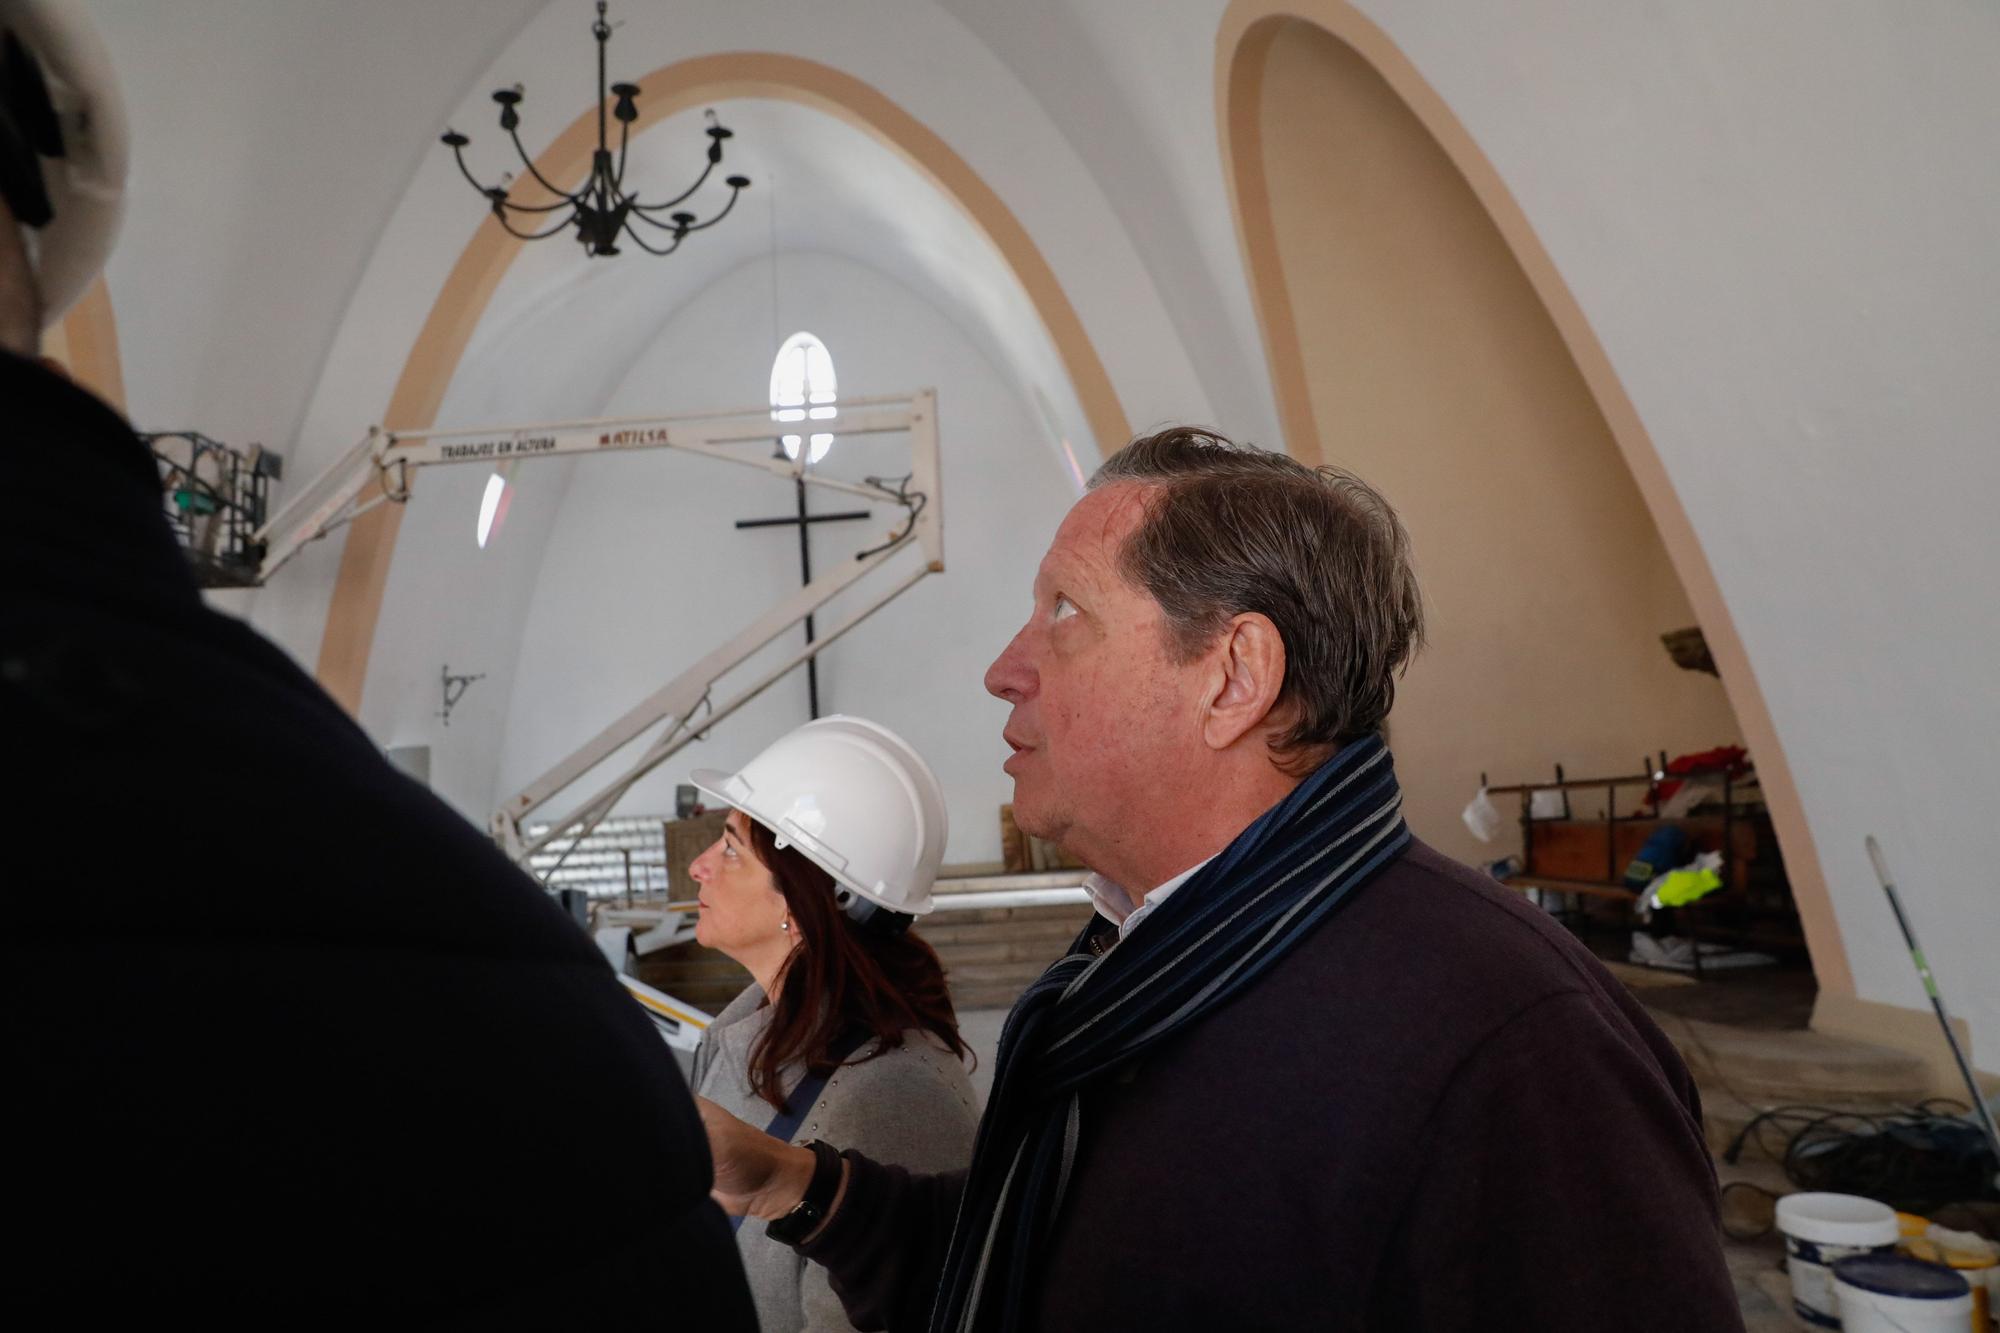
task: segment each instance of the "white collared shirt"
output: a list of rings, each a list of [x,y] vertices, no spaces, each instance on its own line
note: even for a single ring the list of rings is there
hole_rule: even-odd
[[[1138,923],[1169,896],[1209,863],[1211,857],[1184,871],[1151,890],[1135,908],[1130,892],[1104,876],[1094,873],[1085,877],[1084,886],[1091,895],[1097,912],[1119,926],[1118,937],[1121,942]]]

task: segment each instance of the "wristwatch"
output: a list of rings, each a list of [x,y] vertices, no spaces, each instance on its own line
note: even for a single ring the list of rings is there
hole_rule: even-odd
[[[832,1205],[842,1177],[842,1158],[837,1150],[817,1139],[804,1145],[813,1151],[816,1159],[813,1175],[801,1201],[783,1216],[768,1223],[766,1233],[770,1238],[784,1244],[795,1246],[804,1240],[825,1218]]]

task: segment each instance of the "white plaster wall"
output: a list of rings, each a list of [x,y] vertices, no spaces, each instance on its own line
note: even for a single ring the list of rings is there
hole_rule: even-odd
[[[1986,511],[2000,487],[2000,263],[1991,239],[2000,232],[2000,10],[1978,2],[1886,7],[1863,0],[1596,4],[1565,0],[1470,6],[1450,0],[1358,0],[1465,124],[1525,212],[1612,360],[1698,533],[1753,665],[1796,779],[1862,998],[1921,1009],[1926,1004],[1861,848],[1867,831],[1883,839],[1953,1006],[1971,1021],[1982,1067],[2000,1069],[2000,890],[1982,834],[2000,786],[1990,764],[2000,738],[2000,548]],[[1254,339],[1215,144],[1212,83],[1222,0],[1062,0],[1088,50],[1015,64],[1073,142],[1136,131],[1144,146],[1109,144],[1086,157],[1159,162],[1202,256],[1151,268],[1175,308],[1192,282],[1219,290],[1240,338]],[[1119,90],[1125,113],[1110,125],[1035,70],[1084,65]],[[1024,57],[1049,55],[1032,13],[1014,25],[1003,10],[969,20]]]
[[[2000,553],[1984,512],[1998,482],[2000,235],[2000,11],[1981,0],[1886,6],[1863,0],[1590,4],[1579,0],[1359,0],[1453,109],[1513,192],[1613,361],[1706,548],[1798,781],[1863,998],[1923,1004],[1860,850],[1864,831],[1883,837],[1941,977],[1973,1025],[1984,1066],[2000,1067],[2000,900],[1981,837],[1996,793]],[[139,159],[131,221],[111,276],[132,400],[142,419],[267,440],[303,478],[379,416],[421,320],[477,216],[432,139],[446,119],[490,127],[489,87],[524,78],[535,100],[531,147],[582,106],[573,59],[584,34],[573,5],[454,3],[249,6],[229,0],[91,0],[134,96]],[[620,39],[640,67],[727,48],[787,51],[855,71],[942,133],[1020,214],[1079,307],[1135,425],[1185,415],[1269,441],[1273,418],[1215,145],[1214,39],[1225,0],[1021,0],[1020,4],[710,0],[632,10]],[[338,539],[310,552],[256,598],[256,622],[308,663],[316,656]]]
[[[1590,318],[1661,454],[1727,598],[1799,786],[1862,998],[1921,1008],[1925,1001],[1862,849],[1866,832],[1883,839],[1937,972],[1973,1029],[1982,1066],[2000,1069],[2000,889],[1983,835],[1999,785],[1991,763],[2000,739],[2000,549],[1988,513],[1999,488],[2000,356],[2000,163],[1991,150],[2000,121],[2000,10],[1974,3],[1892,8],[1853,1],[1744,5],[1623,6],[1552,2],[1502,11],[1435,4],[1370,5],[1492,156]]]
[[[1152,276],[1214,412],[1210,423],[1233,438],[1273,448],[1284,447],[1222,175],[1210,68],[1215,30],[1224,6],[1211,0],[1111,0],[1007,0],[940,0],[998,54],[1050,115],[1103,190]],[[1134,416],[1135,432],[1163,419]]]
[[[1011,796],[999,734],[1006,710],[980,688],[982,673],[1025,615],[1034,568],[1075,491],[1046,444],[1046,433],[997,367],[939,311],[886,275],[831,256],[786,255],[782,264],[781,338],[804,327],[824,338],[834,357],[843,397],[937,387],[940,405],[948,570],[906,593],[821,656],[821,709],[869,716],[900,732],[931,760],[947,790],[953,827],[948,861],[998,860],[997,807]],[[527,606],[493,795],[520,788],[635,701],[713,648],[724,636],[798,585],[796,541],[791,529],[736,531],[735,518],[788,515],[794,500],[783,479],[683,455],[650,452],[576,463]],[[773,352],[768,265],[756,263],[727,275],[673,314],[605,405],[611,414],[704,409],[763,399]],[[696,767],[733,767],[808,716],[802,671],[781,682],[634,788],[619,808],[627,814],[671,811],[674,785]],[[820,525],[814,537],[816,570],[824,571],[888,529],[900,511],[887,506],[871,522]],[[879,474],[908,455],[898,439],[841,442],[823,468],[836,477]],[[811,502],[821,511],[854,507],[846,497],[820,493]],[[831,606],[821,623],[833,623],[860,588]]]
[[[125,227],[107,273],[119,324],[128,404],[142,429],[195,428],[229,441],[289,447],[334,334],[382,225],[435,146],[432,126],[469,92],[464,82],[490,59],[541,0],[429,0],[421,5],[256,4],[238,0],[88,0],[121,80],[135,144]]]
[[[895,268],[909,298],[923,303],[1000,383],[1011,414],[1048,381],[1055,354],[1013,281],[983,238],[900,159],[865,135],[825,115],[787,104],[737,101],[719,107],[750,147],[733,151],[730,163],[760,180],[737,216],[674,259],[588,263],[559,241],[532,247],[509,270],[473,336],[439,415],[441,426],[755,406],[764,400],[774,334],[769,243],[778,245],[779,304],[790,319],[792,300],[819,261],[792,251],[815,240]],[[433,743],[433,784],[469,818],[482,824],[495,804],[670,675],[639,659],[627,697],[584,724],[513,674],[528,597],[539,585],[548,619],[631,616],[632,571],[615,566],[612,575],[549,533],[576,464],[554,460],[523,463],[507,530],[489,551],[476,551],[470,526],[487,473],[479,467],[425,470],[405,514],[363,697],[362,720],[384,744]],[[758,353],[703,368],[687,394],[655,393],[643,366],[658,361],[659,330],[695,299],[712,302],[718,282],[759,335]],[[694,486],[741,489],[747,479],[707,463],[657,458],[590,460],[567,514],[645,508],[649,477],[695,471]],[[662,123],[635,144],[633,179],[665,179],[688,164],[687,143],[700,144],[698,112]],[[1061,477],[1066,469],[1053,426],[1037,414],[1006,437],[1007,465]],[[705,651],[770,598],[760,592],[732,622],[728,604],[692,608],[672,637]],[[508,774],[504,790],[495,789],[494,766],[510,699],[518,699],[533,768]],[[442,665],[483,673],[445,728],[439,716]],[[522,653],[562,652],[576,636],[567,628],[529,633]],[[855,379],[842,356],[844,390],[872,381],[902,392],[926,383],[887,371]],[[868,357],[894,353],[895,340],[860,347],[849,337],[850,352]],[[783,569],[796,568],[790,544],[762,542]],[[662,789],[655,810],[671,808],[671,791]],[[660,559],[671,565],[689,554],[669,549]],[[872,217],[868,202],[895,215]],[[557,800],[542,815],[568,809]]]
[[[516,470],[510,506],[496,535],[483,550],[476,543],[476,518],[490,469],[477,466],[442,467],[417,472],[384,595],[380,629],[364,689],[360,720],[381,746],[428,744],[432,749],[431,787],[482,828],[492,808],[493,775],[507,716],[521,625],[575,465],[568,460],[524,460]],[[519,348],[469,363],[456,378],[440,413],[440,425],[477,425],[596,415],[616,378],[618,364],[589,373],[562,373]],[[452,711],[448,725],[441,716],[444,668],[456,675],[479,674]]]
[[[1134,423],[1212,417],[1201,383],[1149,276],[1100,187],[1016,76],[958,20],[931,4],[857,0],[835,7],[802,0],[762,0],[756,5],[706,1],[627,10],[613,46],[614,68],[634,76],[675,59],[739,50],[779,52],[832,65],[874,86],[941,136],[1004,198],[1039,245],[1094,340],[1127,414]],[[456,257],[482,214],[441,148],[418,168],[387,222],[338,328],[286,462],[293,477],[310,477],[382,413],[411,344]],[[473,135],[475,159],[490,165],[497,147],[489,90],[507,83],[525,82],[523,141],[536,152],[589,103],[589,89],[578,85],[576,51],[589,37],[575,5],[551,3],[517,30],[500,55],[481,67],[466,65],[463,53],[442,43],[430,53],[454,71],[472,69],[459,103],[442,115],[402,104],[406,135],[431,143],[445,121]],[[315,661],[337,565],[338,535],[295,560],[253,604],[253,621],[303,661]],[[961,326],[985,326],[996,310],[990,287],[975,283],[956,292]],[[1090,439],[1075,419],[1067,384],[1033,384],[1056,404],[1060,425],[1089,462]],[[1008,326],[987,329],[1025,365],[1040,359],[1041,330]],[[811,234],[812,203],[787,211],[790,238],[807,247],[844,248],[846,240]],[[404,8],[379,1],[347,7],[355,23],[391,22]],[[256,338],[239,330],[217,335],[254,359]],[[595,358],[600,348],[585,338],[572,349],[580,363]],[[367,154],[343,138],[334,152]]]

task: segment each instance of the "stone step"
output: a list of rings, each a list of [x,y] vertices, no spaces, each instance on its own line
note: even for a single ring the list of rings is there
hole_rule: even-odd
[[[913,929],[938,952],[958,1011],[1010,1008],[1018,997],[1063,951],[1091,916],[1091,909],[1084,905],[1064,905],[951,911],[930,917]],[[635,969],[640,980],[684,1001],[715,1013],[752,981],[747,971],[720,953],[690,942],[640,958]]]
[[[1045,905],[1000,908],[954,909],[934,914],[923,921],[916,929],[927,936],[935,931],[971,925],[1016,924],[1068,922],[1073,932],[1080,929],[1094,910],[1087,904],[1066,903]]]
[[[1715,1086],[1751,1103],[1812,1102],[1833,1099],[1887,1106],[1910,1105],[1928,1096],[1929,1070],[1925,1061],[1899,1049],[1830,1036],[1806,1029],[1761,1029],[1655,1014],[1702,1086]]]
[[[723,954],[690,942],[639,957],[633,970],[639,980],[684,1002],[712,1013],[717,1012],[752,982],[748,971]]]
[[[1709,1022],[1654,1010],[1653,1015],[1686,1062],[1701,1094],[1705,1137],[1712,1150],[1721,1154],[1760,1112],[1786,1106],[1809,1106],[1835,1111],[1875,1114],[1912,1107],[1929,1095],[1929,1068],[1923,1061],[1897,1049],[1838,1038],[1804,1029],[1760,1029]],[[1756,1138],[1776,1153],[1802,1122],[1768,1125]],[[1746,1147],[1746,1161],[1759,1158],[1757,1141]]]
[[[968,923],[947,923],[937,926],[925,925],[914,932],[943,954],[953,946],[999,938],[1021,941],[1036,941],[1044,943],[1054,957],[1075,937],[1084,924],[1084,915],[1057,919]]]
[[[962,1015],[977,1010],[1010,1010],[1033,977],[1017,985],[989,983],[979,984],[953,985],[951,991],[955,1013]]]
[[[942,913],[924,923],[924,933],[944,965],[944,976],[952,988],[952,1007],[963,1015],[978,1009],[1011,1009],[1022,993],[1057,959],[1090,920],[1091,907],[1070,903],[1056,907],[1021,907]]]
[[[947,978],[955,1008],[962,1012],[978,1009],[1010,1009],[1023,991],[1045,972],[1049,959],[1008,963],[969,964],[948,969]]]
[[[1762,1113],[1792,1106],[1811,1106],[1812,1113],[1789,1114],[1781,1118],[1767,1119],[1745,1139],[1740,1158],[1741,1165],[1780,1168],[1786,1144],[1815,1114],[1839,1113],[1875,1118],[1911,1107],[1908,1101],[1886,1103],[1878,1100],[1823,1097],[1807,1104],[1780,1100],[1751,1105],[1720,1086],[1704,1085],[1700,1087],[1704,1140],[1718,1159],[1734,1145],[1739,1135]]]
[[[947,966],[947,979],[955,987],[994,984],[1005,985],[1014,984],[1022,988],[1043,974],[1051,959],[1037,959],[991,962],[970,962]]]
[[[935,947],[946,970],[955,1008],[961,1013],[979,1009],[1010,1009],[1019,996],[1065,949],[1091,917],[1092,909],[1086,905],[1064,905],[951,912],[928,919],[920,929]]]
[[[995,936],[942,948],[937,951],[948,972],[964,965],[978,963],[1018,962],[1035,963],[1038,969],[1045,968],[1063,954],[1069,936],[1057,941],[1042,939]]]

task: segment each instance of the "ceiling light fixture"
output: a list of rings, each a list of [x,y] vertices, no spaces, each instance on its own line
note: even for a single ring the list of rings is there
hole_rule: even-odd
[[[529,175],[556,200],[547,204],[521,204],[509,198],[512,174],[502,176],[500,185],[484,186],[471,174],[462,154],[470,138],[449,128],[443,136],[467,181],[488,200],[492,214],[510,234],[525,240],[543,239],[573,228],[587,256],[616,256],[621,233],[648,254],[671,255],[688,235],[712,227],[730,212],[750,178],[738,174],[725,178],[731,194],[721,210],[704,222],[693,211],[673,211],[697,192],[723,160],[724,143],[733,133],[719,123],[712,109],[707,111],[707,163],[692,185],[674,198],[648,205],[623,189],[630,125],[639,117],[635,102],[641,88],[629,82],[606,86],[607,45],[612,29],[606,18],[606,0],[599,0],[592,32],[598,47],[598,147],[593,151],[590,178],[575,192],[560,189],[542,176],[519,138],[521,84],[491,94],[500,107],[499,127],[509,135]],[[635,220],[666,234],[660,249],[648,243],[632,224]],[[615,156],[608,145],[608,120],[619,122],[619,143]],[[515,224],[522,215],[564,215],[540,231],[541,217]]]

